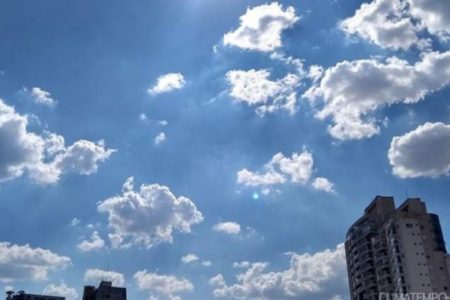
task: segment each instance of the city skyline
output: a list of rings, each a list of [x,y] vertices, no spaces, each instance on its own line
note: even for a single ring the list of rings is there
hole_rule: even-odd
[[[138,1],[74,1],[46,0],[37,2],[0,0],[0,210],[4,214],[0,226],[0,289],[24,290],[35,293],[58,293],[70,300],[82,298],[80,286],[95,285],[103,279],[127,288],[128,299],[180,299],[349,300],[344,243],[346,232],[375,195],[388,195],[398,199],[421,197],[429,210],[440,215],[445,241],[450,239],[449,173],[450,169],[450,2],[446,0],[362,0],[210,1],[206,0]]]

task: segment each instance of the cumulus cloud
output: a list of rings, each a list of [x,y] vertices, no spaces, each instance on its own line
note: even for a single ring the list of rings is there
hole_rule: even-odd
[[[99,164],[109,158],[115,150],[106,148],[103,141],[96,143],[85,140],[80,140],[68,147],[65,146],[65,142],[62,136],[49,132],[45,132],[41,135],[31,132],[27,130],[28,120],[27,116],[18,114],[13,107],[9,106],[0,99],[0,152],[2,155],[0,158],[0,182],[7,181],[21,176],[25,173],[35,182],[41,184],[51,184],[57,182],[62,174],[73,173],[88,175],[96,172]]]
[[[381,108],[398,103],[405,103],[410,104],[423,100],[425,96],[446,86],[450,83],[450,51],[441,53],[437,52],[423,53],[420,62],[413,64],[397,58],[390,58],[385,61],[381,61],[374,59],[367,59],[352,61],[343,61],[325,71],[323,77],[303,95],[317,105],[317,100],[321,100],[321,106],[316,116],[321,119],[331,118],[334,124],[327,128],[333,137],[340,140],[359,139],[367,138],[379,133],[379,125],[380,121],[371,116],[373,112]]]
[[[357,34],[363,38],[379,46],[384,48],[401,49],[405,50],[414,45],[424,42],[420,40],[417,34],[421,29],[419,25],[414,23],[408,15],[407,9],[408,5],[406,1],[400,0],[376,0],[369,3],[364,3],[355,13],[355,15],[342,21],[340,24],[341,29],[350,34]]]
[[[139,271],[134,275],[137,285],[140,290],[147,290],[151,292],[151,299],[159,299],[178,300],[182,300],[177,294],[194,291],[194,287],[192,283],[188,280],[183,278],[179,280],[176,276],[159,275],[154,273],[150,273],[145,270]],[[153,296],[153,293],[156,293],[158,297]]]
[[[94,231],[89,239],[83,241],[76,246],[82,251],[85,252],[101,249],[105,246],[105,242],[99,235],[98,231]]]
[[[285,156],[281,153],[278,153],[273,156],[270,162],[265,164],[263,172],[253,172],[246,169],[240,170],[237,174],[237,180],[238,184],[255,187],[260,186],[267,188],[274,185],[290,182],[305,185],[310,184],[314,188],[328,191],[324,187],[325,181],[329,186],[328,192],[332,190],[333,184],[327,179],[323,177],[316,178],[311,182],[313,171],[314,161],[311,153],[306,150],[300,153],[293,153],[290,158]]]
[[[342,30],[349,34],[356,34],[365,39],[383,48],[398,49],[406,50],[415,45],[419,48],[429,47],[430,40],[422,37],[424,30],[442,39],[448,38],[450,31],[450,3],[446,0],[426,1],[428,0],[375,0],[371,2],[362,4],[353,16],[342,21],[339,26]]]
[[[236,30],[225,33],[223,40],[224,45],[234,46],[242,49],[269,52],[274,50],[282,46],[281,36],[283,31],[293,26],[300,18],[297,16],[294,8],[290,6],[285,9],[281,4],[274,2],[270,4],[266,4],[247,9],[246,13],[240,17],[240,25]]]
[[[158,145],[166,141],[167,138],[165,133],[164,132],[160,132],[154,139],[154,144],[157,145]]]
[[[51,284],[45,287],[43,291],[43,294],[51,296],[54,296],[65,297],[66,300],[74,300],[78,299],[78,293],[77,293],[75,288],[68,287],[63,281],[60,285]]]
[[[40,248],[33,248],[28,245],[17,245],[6,242],[0,242],[0,281],[5,282],[10,282],[18,280],[33,280],[38,281],[47,279],[48,272],[63,268],[71,264],[71,260],[69,257],[61,256],[48,250]]]
[[[188,264],[199,260],[199,257],[197,255],[193,254],[188,254],[184,256],[181,259],[181,260],[184,264]]]
[[[328,192],[333,192],[334,190],[334,184],[330,182],[327,178],[322,177],[318,177],[314,179],[312,183],[313,188],[317,189],[318,190],[322,190]]]
[[[46,91],[39,87],[33,87],[29,92],[27,88],[24,88],[24,91],[29,93],[35,103],[45,105],[50,107],[56,105],[56,101],[52,98],[50,92]]]
[[[231,235],[235,235],[240,233],[241,231],[241,225],[235,222],[220,222],[222,223],[218,223],[212,227],[214,231],[226,233]]]
[[[247,71],[241,70],[232,70],[226,73],[226,80],[230,86],[229,95],[237,102],[242,102],[254,107],[259,115],[270,113],[283,109],[292,114],[296,112],[297,99],[296,88],[300,86],[301,77],[295,74],[288,74],[283,78],[273,81],[269,79],[270,75],[270,71],[265,69],[259,70],[252,69]]]
[[[449,174],[450,170],[450,126],[442,123],[425,123],[414,130],[403,135],[394,137],[391,143],[388,155],[389,161],[393,168],[393,173],[402,178],[429,177],[436,177]]]
[[[124,275],[121,273],[112,271],[108,271],[94,268],[94,269],[87,269],[84,275],[84,281],[89,283],[96,284],[101,281],[110,281],[115,286],[124,286],[125,282]]]
[[[184,87],[186,82],[185,81],[184,76],[180,73],[169,73],[167,74],[159,76],[155,85],[148,89],[148,92],[153,95],[157,95],[159,94],[171,92],[171,91],[180,89]]]
[[[133,177],[129,177],[125,182],[122,189],[122,194],[112,197],[103,201],[98,204],[98,212],[108,213],[109,227],[113,230],[109,236],[113,246],[114,247],[126,246],[132,244],[137,244],[149,247],[165,242],[172,242],[174,230],[184,233],[191,233],[191,227],[196,224],[202,222],[203,218],[202,214],[197,208],[195,204],[188,198],[181,196],[177,198],[168,187],[157,184],[142,184],[138,190],[134,190]]]
[[[213,295],[218,298],[273,300],[306,298],[304,299],[317,300],[329,299],[346,292],[347,288],[346,278],[347,278],[344,246],[341,244],[334,249],[329,249],[312,254],[291,254],[290,266],[287,270],[276,272],[270,272],[266,271],[269,265],[268,263],[259,262],[250,264],[243,266],[248,268],[245,272],[237,275],[237,283],[230,285],[227,284],[221,273],[210,279],[210,284],[214,286]]]

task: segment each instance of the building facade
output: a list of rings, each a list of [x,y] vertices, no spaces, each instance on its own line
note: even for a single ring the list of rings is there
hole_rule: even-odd
[[[97,289],[93,286],[85,286],[84,288],[82,300],[127,300],[126,288],[120,287],[114,287],[111,282],[106,281],[102,281]]]
[[[387,197],[377,196],[365,210],[364,215],[351,226],[347,233],[345,245],[351,300],[370,300],[391,299],[389,296],[421,293],[426,295],[444,293],[450,295],[450,258],[447,252],[438,215],[428,213],[424,202],[417,198],[409,198],[396,209],[393,197]]]
[[[65,297],[52,296],[42,295],[32,294],[28,294],[23,291],[20,291],[16,293],[12,292],[7,292],[7,296],[6,300],[65,300]]]

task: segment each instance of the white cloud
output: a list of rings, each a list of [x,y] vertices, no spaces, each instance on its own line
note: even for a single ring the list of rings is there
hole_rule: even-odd
[[[414,130],[403,135],[394,137],[391,143],[388,155],[391,166],[392,165],[394,174],[402,178],[427,177],[436,177],[449,174],[450,170],[450,126],[442,123],[425,123]]]
[[[199,260],[199,257],[197,255],[193,254],[186,254],[188,255],[183,256],[181,260],[184,264],[188,264]]]
[[[300,84],[301,79],[298,75],[292,74],[287,74],[284,78],[273,81],[269,79],[270,71],[265,69],[259,70],[252,69],[247,71],[239,70],[233,70],[226,73],[226,79],[230,86],[229,94],[236,102],[243,102],[251,106],[255,107],[256,111],[259,115],[274,112],[281,109],[287,110],[291,114],[296,112],[297,96],[295,90]]]
[[[245,269],[249,268],[251,264],[249,264],[251,263],[247,261],[243,261],[241,262],[234,262],[233,264],[233,268],[245,268]]]
[[[89,239],[83,241],[76,246],[82,251],[85,252],[102,249],[105,245],[105,241],[100,237],[98,231],[94,231]]]
[[[222,222],[213,226],[213,230],[220,232],[223,232],[231,235],[235,235],[240,233],[241,231],[241,225],[235,222]]]
[[[168,187],[157,184],[142,184],[138,190],[134,191],[133,177],[129,177],[123,185],[122,194],[105,200],[98,204],[98,211],[108,213],[109,217],[109,227],[113,230],[109,236],[114,247],[126,246],[125,241],[132,244],[138,244],[150,247],[165,242],[172,242],[174,230],[184,233],[191,233],[191,227],[203,221],[203,216],[194,203],[188,198],[181,196],[177,198]]]
[[[160,132],[154,139],[154,144],[157,145],[158,145],[166,141],[167,138],[164,132]]]
[[[73,145],[66,147],[63,137],[53,133],[45,132],[41,135],[36,134],[27,130],[28,120],[27,116],[21,115],[16,112],[13,107],[9,106],[0,99],[0,152],[2,155],[0,158],[0,182],[7,181],[21,176],[25,173],[35,182],[41,184],[49,184],[56,183],[62,174],[69,173],[76,173],[86,175],[91,174],[96,172],[99,164],[109,158],[115,150],[107,149],[102,141],[95,143],[89,141],[83,140],[76,141]]]
[[[284,183],[288,181],[303,185],[310,184],[317,189],[318,183],[317,181],[323,185],[326,179],[328,185],[331,186],[330,192],[332,190],[333,184],[325,178],[321,177],[314,179],[311,184],[311,179],[313,172],[314,161],[311,153],[306,150],[300,153],[293,153],[291,157],[285,157],[281,152],[274,155],[269,163],[265,164],[263,173],[253,172],[245,169],[240,170],[237,174],[237,183],[247,186],[251,186],[255,187],[260,186],[264,187],[264,195],[271,191],[266,189],[271,186]]]
[[[81,220],[77,218],[73,218],[70,223],[70,225],[74,227],[78,226],[81,222]]]
[[[108,271],[97,269],[87,269],[84,275],[84,281],[93,284],[98,284],[98,282],[103,281],[110,281],[115,286],[124,286],[125,282],[124,275],[121,273],[112,271]]]
[[[282,5],[276,2],[270,4],[266,4],[247,9],[246,13],[240,17],[240,26],[235,31],[231,31],[225,34],[223,40],[224,45],[235,46],[247,50],[253,50],[265,52],[270,52],[282,46],[281,36],[283,31],[293,26],[300,18],[296,16],[295,9],[291,6],[284,9]]]
[[[206,261],[204,261],[200,264],[205,267],[209,267],[212,266],[212,262],[208,260]]]
[[[425,0],[409,0],[411,13],[414,17],[418,18],[431,34],[434,34],[440,37],[445,39],[449,37],[450,31],[450,2],[447,0],[435,0],[431,1]]]
[[[194,291],[194,287],[192,283],[188,280],[183,278],[179,279],[173,276],[160,275],[153,273],[148,273],[146,269],[142,271],[138,271],[134,276],[137,283],[138,288],[142,290],[148,290],[152,293],[156,293],[158,296],[157,298],[152,295],[153,299],[161,299],[178,300],[182,300],[177,294]]]
[[[154,86],[147,90],[150,94],[155,95],[169,92],[180,89],[184,87],[186,83],[184,77],[181,73],[167,73],[169,74],[162,75],[158,77],[157,82]]]
[[[430,40],[421,37],[425,31],[442,39],[448,39],[450,32],[450,3],[446,0],[437,0],[433,1],[423,0],[375,0],[369,3],[363,3],[353,16],[342,21],[339,26],[342,30],[350,34],[356,34],[365,39],[383,48],[399,49],[406,50],[415,45],[421,48],[430,47]]]
[[[322,190],[328,192],[333,192],[334,190],[334,185],[326,178],[320,177],[318,177],[314,179],[312,183],[313,188],[314,188],[318,190]]]
[[[398,103],[405,103],[410,104],[423,100],[426,95],[447,86],[450,82],[450,51],[441,53],[435,52],[423,53],[420,61],[413,65],[397,58],[390,58],[385,61],[379,61],[375,59],[368,59],[352,61],[344,61],[326,70],[321,80],[307,91],[304,96],[314,103],[319,99],[323,101],[323,107],[317,112],[317,117],[321,119],[332,118],[334,124],[327,129],[334,138],[342,140],[367,138],[379,133],[379,125],[380,121],[371,116],[373,112],[381,108]]]
[[[29,93],[34,101],[38,104],[46,105],[47,106],[51,106],[49,107],[56,105],[56,101],[52,98],[50,92],[46,91],[39,87],[33,87]],[[28,89],[24,88],[24,92],[28,92]]]
[[[408,15],[407,9],[408,5],[406,1],[400,0],[376,0],[369,3],[364,3],[355,13],[355,15],[342,21],[340,24],[341,29],[350,34],[356,34],[383,48],[401,49],[405,50],[413,46],[424,42],[419,39],[417,34],[421,29]]]
[[[77,293],[75,288],[68,287],[64,282],[63,282],[58,285],[51,284],[45,287],[43,291],[43,294],[51,296],[54,296],[65,297],[66,300],[74,300],[78,299],[78,293]]]
[[[224,277],[220,274],[210,279],[210,284],[215,287],[213,294],[217,298],[225,297],[236,299],[242,299],[277,300],[298,298],[314,300],[320,300],[332,298],[334,296],[346,292],[347,288],[346,280],[347,276],[344,246],[341,244],[334,249],[329,249],[312,254],[291,254],[290,266],[287,270],[278,272],[266,272],[269,263],[256,263],[250,264],[245,272],[236,276],[238,282],[232,285],[227,285]]]
[[[147,118],[146,114],[142,113],[140,114],[139,115],[139,120],[144,122],[148,120],[148,116]]]
[[[5,282],[10,282],[18,280],[46,280],[49,271],[52,271],[63,268],[71,264],[71,260],[69,257],[61,256],[45,249],[39,248],[32,248],[28,245],[16,245],[6,242],[0,242],[0,281]]]

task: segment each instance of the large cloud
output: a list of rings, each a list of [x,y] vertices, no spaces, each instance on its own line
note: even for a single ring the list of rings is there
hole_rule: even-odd
[[[330,134],[334,137],[341,140],[367,138],[379,133],[379,122],[369,115],[380,108],[397,103],[415,103],[423,99],[429,93],[441,89],[450,83],[450,51],[441,53],[435,52],[424,53],[420,61],[415,64],[410,64],[406,61],[395,58],[391,58],[384,61],[379,61],[375,59],[368,59],[352,61],[344,61],[326,70],[321,80],[303,95],[312,101],[323,100],[323,106],[317,114],[317,118],[324,119],[331,117],[334,123],[329,129]]]
[[[304,185],[309,184],[316,189],[324,190],[329,192],[333,191],[333,184],[324,177],[315,178],[311,183],[313,172],[314,161],[311,153],[306,150],[300,153],[293,153],[291,157],[287,157],[280,153],[275,154],[270,161],[264,166],[264,170],[262,173],[250,171],[244,168],[237,173],[237,182],[246,186],[256,186],[269,187],[275,185],[284,183],[288,181],[295,183]]]
[[[365,39],[383,48],[400,49],[405,50],[415,45],[420,48],[429,46],[430,41],[422,37],[425,30],[432,34],[444,39],[447,38],[450,32],[450,4],[448,0],[375,0],[371,2],[362,4],[352,17],[347,18],[340,23],[340,28],[350,34],[356,34]]]
[[[240,17],[240,24],[239,28],[224,35],[223,41],[224,45],[236,46],[243,49],[267,52],[272,51],[282,46],[281,35],[284,30],[293,26],[300,18],[296,16],[294,7],[283,8],[281,4],[275,2],[270,4],[266,4],[247,9],[247,11],[244,15]]]
[[[109,235],[114,247],[118,247],[133,244],[139,244],[149,247],[165,242],[172,242],[174,230],[189,234],[192,226],[199,223],[203,220],[203,216],[194,203],[189,199],[183,196],[175,197],[168,187],[157,184],[141,185],[140,189],[135,192],[133,184],[133,178],[131,177],[123,184],[122,194],[105,200],[98,204],[98,211],[108,213],[109,217],[109,225],[113,232]]]
[[[6,282],[10,282],[18,280],[46,280],[49,271],[63,268],[71,264],[71,260],[69,257],[61,256],[45,249],[39,248],[32,248],[28,245],[16,245],[6,242],[0,242],[0,281]]]
[[[87,269],[84,275],[84,281],[95,285],[99,282],[104,280],[109,281],[115,286],[124,286],[125,282],[125,279],[123,274],[118,272],[113,271],[109,271],[97,269]]]
[[[224,297],[235,299],[253,299],[266,300],[297,299],[321,300],[339,296],[347,292],[346,273],[346,264],[344,246],[341,244],[334,249],[329,249],[312,254],[291,254],[290,266],[287,270],[278,272],[267,272],[268,263],[264,263],[242,264],[242,267],[249,267],[245,272],[236,276],[238,282],[229,286],[221,273],[210,279],[210,284],[214,286],[214,296],[219,298]]]
[[[414,130],[401,136],[394,137],[389,150],[388,155],[390,163],[393,167],[393,173],[402,178],[427,177],[436,177],[450,173],[450,126],[442,123],[425,123]]]
[[[189,292],[193,291],[194,287],[190,281],[186,279],[179,279],[173,276],[161,275],[147,272],[147,270],[143,270],[137,272],[134,276],[137,283],[138,288],[142,290],[148,290],[152,293],[156,293],[158,297],[151,295],[149,299],[155,299],[182,300],[178,295],[180,293]]]
[[[52,296],[56,296],[63,297],[67,300],[74,300],[78,299],[78,293],[77,293],[75,288],[68,287],[63,281],[60,285],[51,284],[44,288],[43,293],[43,294]]]
[[[35,182],[41,184],[47,184],[56,183],[62,174],[69,173],[75,173],[87,175],[96,172],[99,164],[109,158],[115,150],[107,149],[102,141],[96,143],[85,140],[76,141],[73,145],[66,148],[64,138],[61,136],[53,133],[45,132],[42,136],[27,130],[28,121],[27,116],[21,115],[16,112],[13,107],[9,106],[0,99],[0,154],[0,181],[6,181],[14,178],[19,177],[25,173]]]
[[[243,102],[256,108],[257,113],[261,115],[283,109],[291,113],[296,111],[297,96],[295,90],[300,84],[301,79],[298,75],[292,74],[287,74],[284,78],[273,81],[269,79],[270,71],[265,69],[259,70],[252,69],[247,71],[239,70],[234,70],[227,72],[226,79],[230,86],[229,94],[236,102]]]

